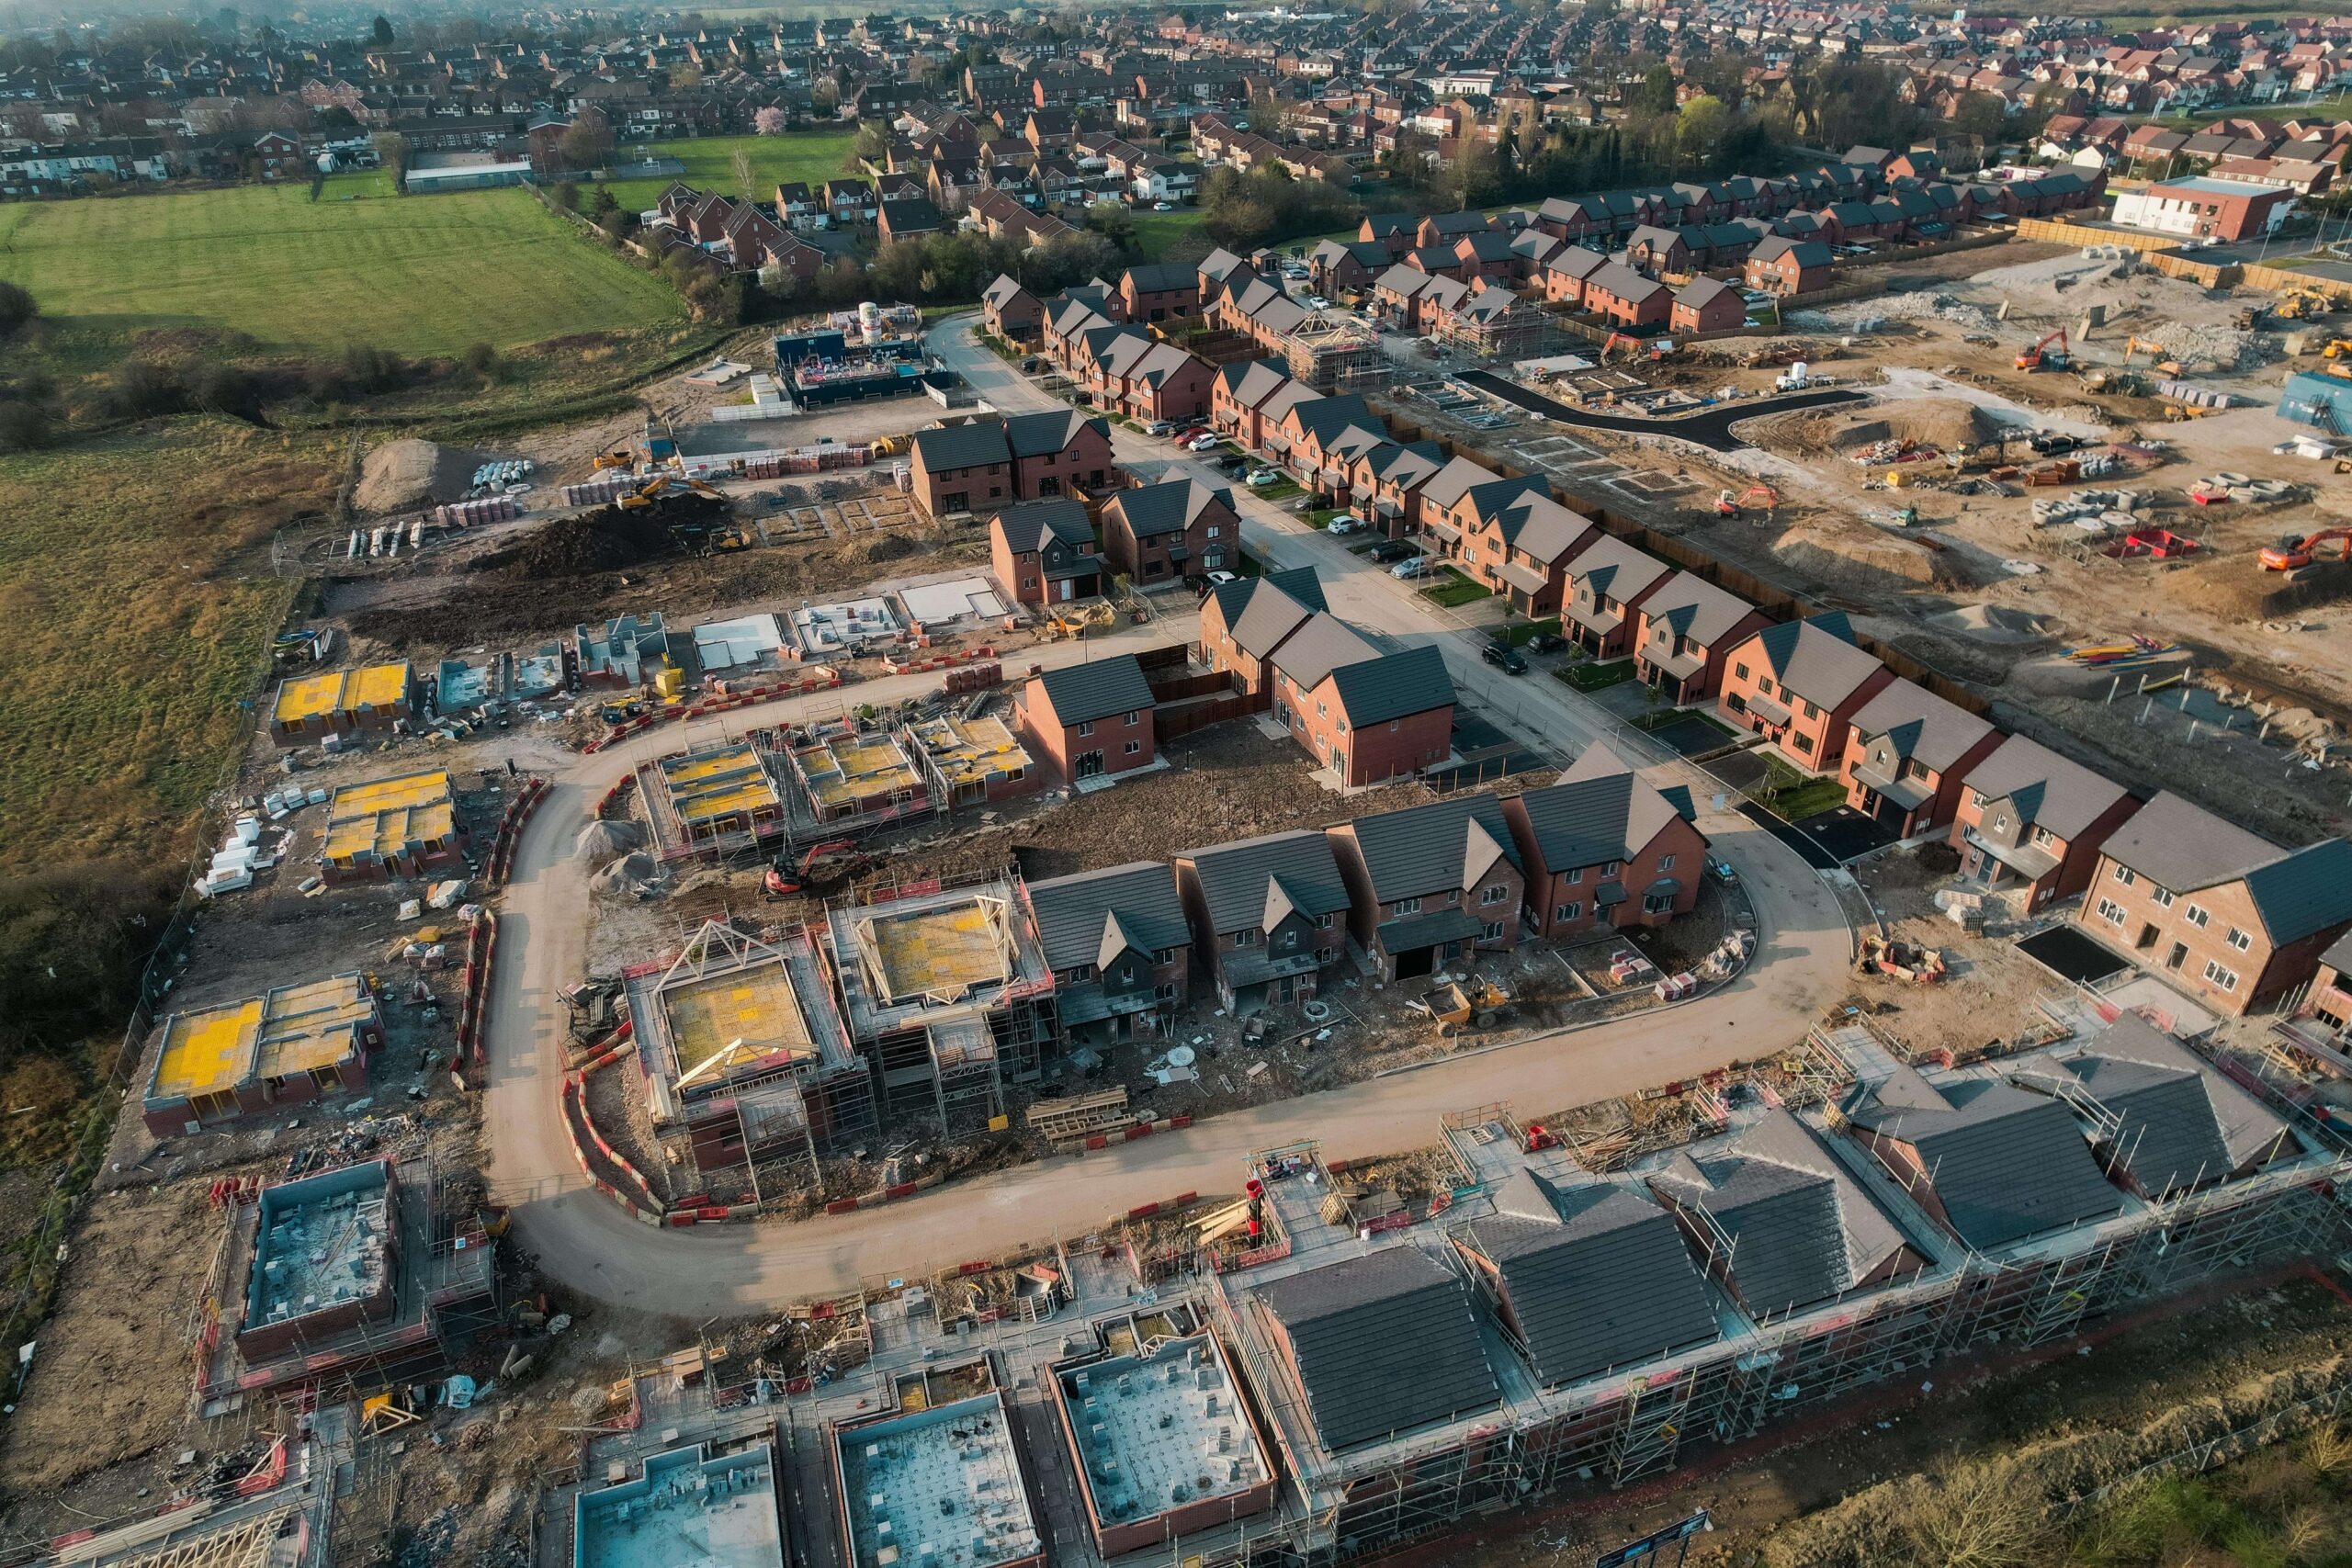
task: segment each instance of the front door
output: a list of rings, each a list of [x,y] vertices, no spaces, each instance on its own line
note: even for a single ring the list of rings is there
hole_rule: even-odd
[[[1075,579],[1062,579],[1058,585],[1058,596],[1061,601],[1066,603],[1073,600],[1075,596]]]
[[[1100,776],[1104,772],[1104,753],[1099,750],[1081,754],[1075,760],[1075,776],[1083,779]]]
[[[1295,994],[1295,976],[1284,976],[1273,982],[1271,987],[1272,1003],[1279,1006],[1287,1006],[1293,1001]]]
[[[2188,951],[2184,943],[2175,942],[2165,958],[2165,966],[2168,970],[2177,971],[2182,967],[2188,956]]]

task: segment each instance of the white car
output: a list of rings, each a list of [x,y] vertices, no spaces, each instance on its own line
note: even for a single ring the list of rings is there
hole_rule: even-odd
[[[1344,535],[1351,533],[1367,526],[1363,520],[1351,514],[1344,514],[1330,519],[1325,530],[1331,535]]]
[[[1237,574],[1228,570],[1218,570],[1206,572],[1205,581],[1212,589],[1237,581]]]
[[[1173,203],[1164,200],[1154,202],[1151,209],[1156,212],[1167,212],[1174,210]]]
[[[1196,453],[1204,453],[1213,449],[1221,444],[1220,438],[1214,434],[1203,434],[1187,444],[1187,449]]]
[[[1423,556],[1416,556],[1398,561],[1390,569],[1393,577],[1401,580],[1409,580],[1428,574],[1433,569],[1430,558]]]
[[[1275,484],[1282,477],[1278,471],[1265,467],[1249,472],[1245,483],[1253,488],[1267,487]]]
[[[1145,432],[1148,435],[1158,437],[1174,434],[1179,427],[1174,421],[1155,421],[1145,426]]]

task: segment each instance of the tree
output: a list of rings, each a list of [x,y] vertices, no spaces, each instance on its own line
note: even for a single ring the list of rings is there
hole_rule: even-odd
[[[768,106],[761,108],[754,114],[753,126],[756,134],[773,136],[784,134],[788,123],[788,118],[781,107]]]
[[[1087,215],[1089,228],[1102,234],[1122,253],[1135,248],[1136,231],[1133,215],[1126,204],[1116,200],[1102,200],[1090,205]]]
[[[404,175],[411,154],[411,146],[405,137],[394,132],[376,132],[369,137],[370,145],[381,166],[393,172],[396,182]]]
[[[746,202],[756,203],[760,195],[756,184],[756,175],[752,160],[747,151],[738,148],[731,155],[730,165],[739,193]]]
[[[393,28],[387,17],[379,14],[373,18],[372,34],[374,44],[379,48],[390,46],[394,39]]]
[[[1634,95],[1631,107],[1637,110],[1661,114],[1672,112],[1675,107],[1675,80],[1671,68],[1662,62],[1650,67]]]
[[[1677,167],[1686,160],[1694,168],[1703,171],[1730,123],[1730,114],[1724,103],[1710,95],[1702,95],[1689,100],[1678,114],[1675,136]]]
[[[1973,138],[1980,148],[1991,148],[2007,138],[2010,130],[2010,123],[2006,102],[1996,95],[1983,91],[1971,91],[1962,96],[1950,118],[1954,133]]]
[[[603,113],[593,107],[582,108],[559,139],[558,149],[567,164],[574,169],[589,169],[600,166],[614,143],[609,124]]]

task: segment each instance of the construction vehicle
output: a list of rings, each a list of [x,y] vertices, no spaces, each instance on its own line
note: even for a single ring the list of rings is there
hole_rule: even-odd
[[[1470,1029],[1486,1030],[1495,1026],[1510,998],[1491,981],[1473,977],[1438,987],[1409,1005],[1425,1011],[1433,1019],[1441,1038]]]
[[[1727,488],[1720,492],[1716,506],[1717,515],[1727,518],[1738,518],[1744,515],[1749,503],[1758,500],[1762,502],[1768,521],[1775,513],[1778,502],[1777,491],[1770,485],[1759,482],[1752,485],[1736,497]]]
[[[2352,339],[2337,338],[2329,341],[2321,350],[2321,357],[2332,361],[2352,355]]]
[[[2084,390],[2093,394],[2104,393],[2123,396],[2143,396],[2147,389],[2146,378],[2133,371],[2120,367],[2103,367],[2085,372],[2082,378]]]
[[[2334,526],[2300,538],[2290,536],[2260,550],[2260,565],[2264,570],[2285,571],[2300,570],[2321,558],[2352,562],[2352,526]],[[2322,548],[2331,545],[2335,547],[2323,558]]]
[[[668,475],[657,475],[634,492],[619,498],[617,504],[624,510],[637,510],[650,507],[670,490],[672,479]]]
[[[1048,641],[1084,637],[1089,630],[1110,626],[1115,621],[1115,611],[1108,602],[1099,601],[1085,604],[1076,604],[1052,609],[1042,631],[1043,637]]]
[[[627,448],[595,454],[593,459],[593,469],[600,473],[608,470],[634,468],[636,460],[634,453]]]
[[[871,859],[848,840],[831,840],[811,846],[792,864],[782,855],[770,866],[763,877],[763,890],[772,897],[799,897],[820,880],[834,885],[859,874],[871,865]]]
[[[2292,289],[2282,295],[2277,302],[2269,308],[2269,313],[2280,320],[2301,320],[2325,313],[2333,308],[2328,297],[2315,290],[2304,289]]]
[[[2017,355],[2014,368],[2028,371],[2036,371],[2047,368],[2064,370],[2071,366],[2070,340],[2066,329],[2062,326],[2054,329]]]
[[[691,492],[707,500],[720,501],[726,499],[723,492],[705,479],[696,478],[687,479],[686,484]]]

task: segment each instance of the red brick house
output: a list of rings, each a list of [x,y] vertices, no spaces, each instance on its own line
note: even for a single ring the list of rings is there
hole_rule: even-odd
[[[1563,607],[1563,632],[1592,657],[1601,660],[1616,660],[1632,651],[1639,608],[1650,593],[1673,575],[1673,569],[1616,536],[1599,536],[1578,553],[1566,568],[1567,592]]]
[[[1234,361],[1220,367],[1211,382],[1210,422],[1216,430],[1230,436],[1247,451],[1261,451],[1268,426],[1268,404],[1287,388],[1291,395],[1275,403],[1272,416],[1276,422],[1296,398],[1314,395],[1310,389],[1292,380],[1283,364],[1270,359]]]
[[[1741,330],[1746,321],[1746,301],[1738,290],[1718,278],[1701,276],[1676,291],[1669,315],[1669,329],[1678,335],[1730,332]]]
[[[1408,777],[1444,761],[1450,751],[1455,694],[1440,649],[1428,644],[1396,650],[1328,614],[1317,614],[1295,630],[1273,653],[1272,712],[1310,756],[1332,772],[1343,790]]]
[[[1585,282],[1583,310],[1600,316],[1620,329],[1641,331],[1665,328],[1670,317],[1673,291],[1668,285],[1646,277],[1623,264],[1610,262],[1595,271]]]
[[[1554,254],[1544,264],[1536,278],[1545,301],[1578,310],[1584,309],[1588,280],[1610,264],[1608,256],[1600,252],[1573,244]]]
[[[1506,798],[1503,805],[1524,873],[1526,918],[1548,940],[1586,935],[1596,930],[1661,926],[1696,906],[1708,841],[1690,820],[1696,814],[1684,786],[1657,790],[1635,774],[1604,744],[1595,743],[1551,786]]]
[[[1504,585],[1498,569],[1504,558],[1500,523],[1505,513],[1529,497],[1549,497],[1548,487],[1543,480],[1526,476],[1506,479],[1468,457],[1456,457],[1422,484],[1415,524],[1430,543],[1430,550],[1460,564],[1464,571],[1498,592]]]
[[[1177,580],[1194,581],[1212,570],[1227,569],[1239,556],[1240,523],[1229,490],[1211,487],[1189,479],[1178,479],[1115,492],[1103,506],[1100,517],[1104,557],[1112,570],[1142,588]]]
[[[1197,312],[1199,304],[1197,268],[1189,265],[1156,264],[1132,267],[1121,276],[1117,288],[1123,318],[1130,323],[1145,323],[1190,318]]]
[[[1013,502],[1061,496],[1074,484],[1101,489],[1114,472],[1107,422],[1070,411],[1048,411],[998,419],[986,417],[918,431],[913,439],[911,491],[918,507],[931,519],[963,512],[994,513]]]
[[[1769,627],[1728,650],[1728,667],[1721,683],[1718,712],[1728,723],[1766,736],[1792,765],[1813,773],[1835,773],[1842,762],[1854,712],[1894,677],[1877,658],[1855,645],[1849,622],[1841,611]]]
[[[2303,1014],[2319,1019],[2340,1034],[2352,1031],[2352,932],[2336,940],[2320,957],[2312,988],[2307,992],[2303,1007]]]
[[[2352,926],[2352,842],[2334,836],[2290,852],[2168,791],[2158,795],[2105,839],[2077,919],[2086,929],[2122,947],[2173,985],[2215,1010],[2238,1017],[2319,976],[2324,958]]]
[[[1254,697],[1270,698],[1273,685],[1272,657],[1289,637],[1328,606],[1315,568],[1307,566],[1219,584],[1203,599],[1200,626],[1200,662],[1211,671],[1228,674],[1236,689]]]
[[[1007,509],[992,517],[989,526],[991,568],[997,581],[1012,601],[1027,606],[1096,597],[1102,592],[1104,559],[1100,553],[1084,505],[1067,498],[1037,502]]]
[[[941,232],[950,225],[933,201],[925,196],[881,200],[876,220],[877,235],[882,243],[897,243]]]
[[[1208,362],[1186,350],[1129,327],[1087,334],[1074,358],[1080,383],[1100,406],[1118,412],[1139,423],[1193,421],[1207,416],[1214,373]]]
[[[984,325],[989,332],[1010,342],[1026,344],[1035,342],[1043,327],[1044,309],[1037,298],[1009,275],[1000,275],[983,292],[981,303]]]
[[[1263,442],[1270,457],[1301,483],[1334,505],[1346,505],[1351,489],[1352,460],[1387,443],[1386,423],[1358,394],[1338,394],[1301,400],[1291,404]]]
[[[1457,968],[1479,952],[1510,952],[1519,943],[1525,884],[1514,839],[1499,796],[1471,794],[1352,820],[1326,829],[1351,896],[1350,930],[1382,984]]]
[[[1432,439],[1405,444],[1385,443],[1357,456],[1351,467],[1348,484],[1351,508],[1391,538],[1402,536],[1418,511],[1418,499],[1423,486],[1443,468],[1447,460],[1440,445]]]
[[[1464,556],[1476,555],[1475,565],[1466,568],[1505,594],[1512,612],[1533,619],[1558,615],[1567,598],[1569,579],[1586,550],[1604,538],[1598,524],[1557,502],[1539,487],[1522,491],[1480,521],[1474,537],[1464,541]]]
[[[1153,766],[1156,761],[1152,694],[1136,656],[1122,654],[1048,670],[1028,679],[1015,710],[1023,743],[1042,761],[1049,761],[1065,784],[1076,785]]]
[[[1950,841],[1962,856],[1961,877],[1978,886],[1996,892],[2023,891],[2028,911],[2085,889],[2094,876],[2100,847],[2139,807],[2139,802],[2122,786],[2024,738],[2011,735],[1962,776],[1963,793],[1955,810]]]
[[[1141,862],[1026,884],[1027,896],[1048,967],[1054,974],[1057,1024],[1065,1045],[1151,1038],[1164,1032],[1187,1002],[1192,937],[1172,866],[1158,862]]]
[[[1827,244],[1815,240],[1797,240],[1776,234],[1759,242],[1745,262],[1745,282],[1747,288],[1788,298],[1829,288],[1834,280],[1834,256]]]
[[[1984,719],[1899,677],[1882,686],[1852,716],[1852,739],[1840,767],[1850,807],[1894,828],[1902,840],[1949,824],[1957,811],[1964,776],[2000,743],[2001,734]]]
[[[1677,706],[1704,702],[1716,696],[1726,666],[1725,652],[1772,625],[1764,614],[1747,602],[1689,572],[1678,572],[1655,589],[1637,608],[1636,666],[1638,676]]]
[[[1184,852],[1176,858],[1175,869],[1195,946],[1216,987],[1220,1005],[1237,1016],[1313,998],[1322,973],[1344,956],[1351,897],[1326,834],[1303,829]]]

